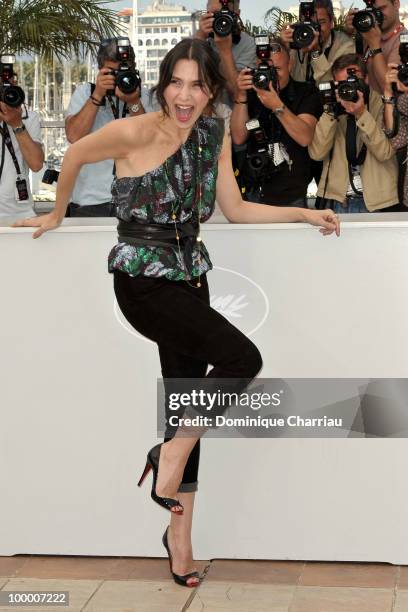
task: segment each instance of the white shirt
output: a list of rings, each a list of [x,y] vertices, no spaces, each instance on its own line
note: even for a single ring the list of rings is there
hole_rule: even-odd
[[[26,179],[29,196],[29,199],[25,201],[19,201],[18,199],[16,186],[17,172],[10,153],[6,146],[3,171],[0,180],[0,217],[22,218],[29,217],[34,215],[32,195],[29,183],[29,168],[23,157],[16,137],[13,132],[12,128],[8,126],[9,132],[20,168],[22,177]],[[40,121],[38,114],[32,111],[27,111],[28,117],[22,120],[25,125],[28,132],[33,141],[42,145]],[[0,135],[0,148],[2,139]]]
[[[111,187],[113,179],[113,160],[105,160],[97,163],[83,165],[77,178],[74,189],[71,196],[71,202],[84,206],[96,205],[111,202]],[[69,104],[66,114],[66,117],[76,115],[81,110],[88,100],[91,93],[91,85],[88,83],[82,83],[75,90]],[[90,133],[93,133],[114,120],[112,109],[107,100],[105,106],[99,107],[93,124]],[[148,94],[146,89],[142,87],[141,97],[142,103],[146,111],[148,106]],[[120,100],[119,111],[119,118],[122,118],[123,102]],[[116,103],[116,97],[112,98]]]

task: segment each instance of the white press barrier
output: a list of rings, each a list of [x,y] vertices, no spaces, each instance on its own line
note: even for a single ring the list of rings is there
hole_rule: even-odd
[[[33,554],[163,556],[160,536],[169,516],[149,499],[150,477],[141,490],[136,485],[148,449],[156,443],[156,378],[161,375],[156,347],[129,328],[115,304],[111,277],[107,272],[107,255],[117,236],[112,220],[67,220],[60,229],[33,242],[32,230],[0,228],[2,296],[1,300],[0,555]],[[216,269],[209,274],[213,305],[253,339],[264,357],[263,378],[408,378],[407,346],[408,270],[408,218],[403,215],[358,215],[345,218],[341,238],[323,238],[316,229],[303,225],[246,226],[217,223],[204,225],[203,235]],[[406,461],[408,442],[405,438],[367,439],[234,439],[203,439],[194,531],[195,558],[233,558],[377,561],[408,564]]]

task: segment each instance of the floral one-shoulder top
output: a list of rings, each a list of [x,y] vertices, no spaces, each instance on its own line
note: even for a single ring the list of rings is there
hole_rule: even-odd
[[[112,185],[112,194],[117,218],[124,221],[145,224],[161,224],[170,228],[174,227],[172,216],[174,211],[179,222],[184,223],[199,218],[201,223],[207,221],[214,211],[216,184],[218,173],[218,160],[222,147],[224,132],[224,120],[203,116],[197,121],[185,143],[160,166],[139,177],[115,178]],[[199,247],[194,246],[192,256],[192,267],[189,275],[177,248],[172,246],[134,245],[119,242],[111,251],[108,258],[109,272],[120,270],[133,276],[165,277],[170,280],[188,280],[203,274],[213,267],[207,250],[202,241]],[[200,161],[198,147],[202,148]]]

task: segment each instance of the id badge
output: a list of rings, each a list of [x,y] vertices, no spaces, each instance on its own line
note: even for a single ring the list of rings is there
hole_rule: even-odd
[[[16,181],[16,185],[18,200],[21,201],[26,201],[29,199],[29,195],[27,183],[26,179],[20,178],[19,177]]]
[[[359,167],[355,167],[354,169],[353,167],[353,180],[356,190],[361,192],[363,191],[363,187]]]

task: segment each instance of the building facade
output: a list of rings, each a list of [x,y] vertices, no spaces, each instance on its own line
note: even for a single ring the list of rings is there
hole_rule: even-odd
[[[149,88],[155,85],[158,80],[160,63],[169,50],[173,48],[178,42],[193,35],[197,27],[196,17],[183,6],[169,3],[164,0],[156,0],[141,13],[132,10],[132,18],[129,23],[130,37],[134,45],[136,56],[137,66],[140,72],[144,85]]]

